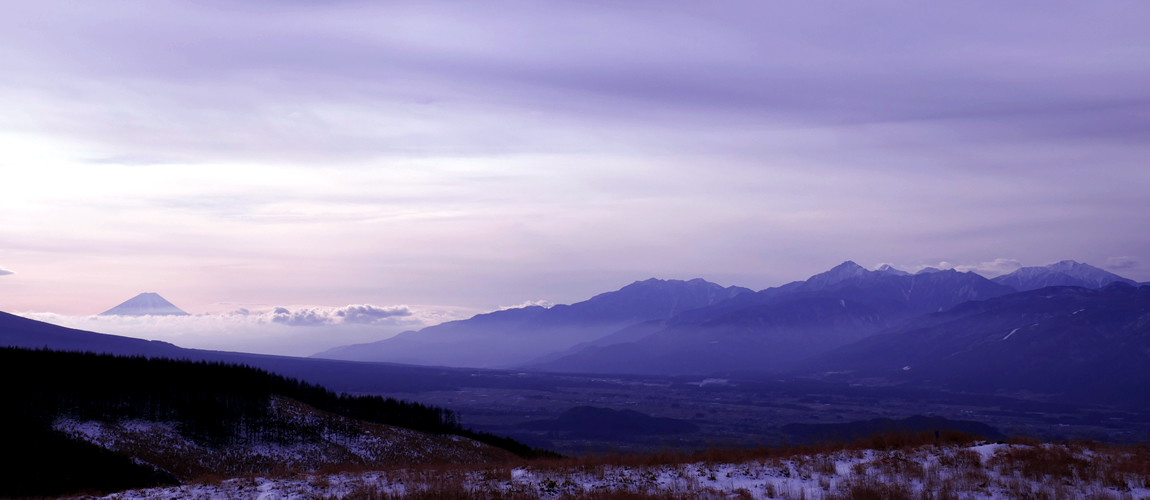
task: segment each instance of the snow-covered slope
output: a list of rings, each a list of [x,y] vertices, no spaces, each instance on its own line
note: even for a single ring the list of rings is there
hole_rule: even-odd
[[[1092,266],[1071,260],[1065,260],[1050,265],[1038,267],[1023,267],[1011,273],[993,278],[994,282],[1014,288],[1020,291],[1026,291],[1038,289],[1050,286],[1075,286],[1089,288],[1100,288],[1116,282],[1137,286],[1136,282]]]
[[[131,491],[105,497],[110,499],[245,498],[482,498],[549,499],[608,498],[608,493],[632,493],[624,498],[740,499],[951,498],[985,499],[1026,498],[1150,498],[1150,475],[1141,464],[1147,458],[1145,450],[1036,444],[1031,445],[981,444],[974,446],[931,446],[883,451],[871,450],[846,450],[821,454],[768,457],[727,462],[697,462],[656,465],[577,465],[549,464],[479,469],[420,469],[334,474],[305,474],[274,478],[245,478],[214,483]]]
[[[514,457],[509,452],[458,436],[438,437],[407,429],[364,422],[321,411],[291,399],[274,396],[269,404],[284,435],[276,442],[251,440],[243,444],[213,449],[202,446],[181,435],[175,424],[137,420],[111,423],[89,421],[83,422],[61,417],[54,424],[54,428],[68,435],[97,445],[168,472],[183,481],[207,475],[228,476],[257,473],[316,470],[325,467],[350,465],[376,467],[433,463],[487,463],[508,461]]]

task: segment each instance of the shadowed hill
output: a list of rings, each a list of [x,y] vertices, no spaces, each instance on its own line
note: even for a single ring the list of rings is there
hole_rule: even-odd
[[[168,357],[188,357],[188,350],[166,342],[146,340],[113,335],[102,334],[63,327],[6,313],[0,311],[0,346],[9,346],[29,348],[44,348],[67,351],[86,351],[98,353]]]
[[[917,318],[891,330],[819,356],[804,364],[810,372],[848,373],[853,377],[876,377],[895,382],[908,382],[976,392],[1021,391],[1046,394],[1065,399],[1150,406],[1146,385],[1150,378],[1150,286],[1137,288],[1117,282],[1099,290],[1074,287],[1050,287],[962,305],[945,312]]]
[[[267,446],[302,450],[308,457],[293,461],[308,465],[332,438],[369,445],[375,436],[387,437],[389,447],[378,452],[349,453],[338,445],[329,447],[323,465],[357,464],[369,457],[376,465],[510,459],[512,454],[465,440],[434,438],[428,434],[461,436],[501,446],[516,454],[533,455],[536,451],[513,441],[463,429],[451,410],[375,396],[338,395],[323,388],[241,365],[10,348],[0,348],[0,377],[9,382],[0,387],[0,398],[6,405],[0,423],[6,435],[4,453],[22,459],[23,476],[0,482],[0,494],[52,494],[93,488],[106,490],[148,485],[172,480],[169,472],[183,480],[195,477],[199,468],[219,472],[222,462],[233,462],[231,473],[271,472],[280,459],[261,455]],[[200,467],[171,467],[175,463],[186,463],[184,455],[214,453],[219,456]],[[120,453],[114,457],[77,439]],[[421,432],[389,431],[387,425]],[[100,438],[99,433],[111,433],[116,439]],[[133,463],[159,468],[141,469]]]

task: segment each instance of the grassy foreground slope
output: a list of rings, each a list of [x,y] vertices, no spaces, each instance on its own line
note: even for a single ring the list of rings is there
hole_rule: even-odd
[[[108,498],[118,499],[235,498],[337,498],[355,500],[483,499],[488,500],[583,499],[606,500],[766,499],[770,498],[815,500],[878,499],[882,500],[1039,498],[1054,499],[1150,499],[1150,447],[1115,447],[1086,443],[1043,443],[1035,441],[987,442],[948,432],[936,441],[932,432],[915,435],[885,435],[849,446],[758,450],[719,450],[702,453],[617,456],[535,461],[479,467],[418,467],[373,471],[351,471],[257,477],[126,492]]]

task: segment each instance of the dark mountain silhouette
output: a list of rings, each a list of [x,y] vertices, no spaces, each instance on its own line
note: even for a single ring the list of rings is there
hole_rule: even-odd
[[[910,434],[923,432],[956,431],[992,440],[1005,439],[1005,435],[997,429],[981,422],[961,420],[952,420],[936,416],[930,417],[918,415],[898,420],[883,418],[843,423],[825,424],[789,424],[779,427],[780,431],[789,437],[790,442],[798,444],[847,443],[872,436],[886,434]]]
[[[653,417],[633,410],[617,410],[587,406],[578,406],[565,411],[556,419],[524,422],[518,425],[519,429],[562,433],[574,438],[599,439],[622,439],[638,435],[667,435],[693,433],[700,431],[696,425],[688,421],[670,418]]]
[[[810,372],[848,373],[851,377],[875,378],[975,392],[1006,391],[1040,393],[1075,401],[1115,402],[1150,407],[1150,392],[1145,390],[1150,379],[1150,288],[1114,283],[1103,288],[1051,287],[964,304],[947,311],[914,319],[888,331],[817,356],[803,365]]]
[[[1070,260],[1065,260],[1057,263],[1041,267],[1024,267],[1005,275],[993,278],[994,282],[1012,287],[1020,291],[1026,291],[1038,289],[1050,286],[1075,286],[1089,288],[1099,288],[1117,282],[1137,286],[1136,282],[1092,266]]]
[[[128,457],[122,456],[90,443],[70,438],[35,421],[4,418],[5,430],[0,436],[0,447],[7,459],[0,473],[0,498],[41,497],[62,497],[80,492],[95,492],[108,493],[134,488],[144,488],[179,483],[175,479],[153,467],[135,462]]]
[[[365,361],[385,361],[432,365],[486,367],[508,366],[522,363],[545,354],[569,348],[579,343],[591,341],[635,324],[655,320],[665,320],[685,311],[718,303],[751,290],[738,287],[724,287],[699,279],[687,281],[650,279],[633,283],[617,291],[600,294],[584,302],[547,308],[535,306],[480,314],[466,320],[449,322],[415,331],[410,331],[378,342],[339,347],[317,354],[313,357]]]
[[[143,316],[147,315],[158,316],[185,316],[189,314],[174,305],[156,293],[142,293],[100,314],[103,316],[111,315],[128,316]]]
[[[43,348],[66,351],[76,351],[111,354],[182,358],[189,357],[189,350],[178,347],[170,343],[103,334],[58,326],[6,313],[0,311],[0,347],[6,346],[30,348]]]
[[[0,312],[0,347],[15,347],[141,356],[247,365],[326,387],[335,391],[353,393],[390,393],[458,390],[463,387],[511,387],[538,390],[553,390],[554,386],[532,379],[521,379],[499,371],[418,366],[376,362],[357,362],[181,348],[167,343],[71,329]]]
[[[778,371],[792,368],[801,359],[859,340],[914,316],[947,309],[964,302],[1000,296],[1015,292],[1011,288],[994,283],[976,274],[950,270],[912,275],[888,268],[870,271],[849,261],[810,279],[735,297],[714,305],[686,311],[660,324],[643,324],[604,338],[566,356],[547,358],[531,367],[550,371],[602,373],[695,374],[736,371]],[[632,339],[641,330],[650,330],[660,326],[659,330],[638,339],[607,345],[608,339]]]

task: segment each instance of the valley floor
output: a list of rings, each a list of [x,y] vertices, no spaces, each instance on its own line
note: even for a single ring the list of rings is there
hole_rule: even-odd
[[[845,449],[803,453],[787,453],[735,451],[696,455],[692,462],[661,455],[600,457],[527,462],[514,466],[431,466],[382,471],[353,471],[299,474],[276,477],[250,477],[172,487],[127,491],[103,497],[110,500],[147,499],[291,499],[302,498],[391,499],[471,498],[484,499],[666,498],[819,499],[882,498],[994,499],[1001,498],[1062,498],[1133,499],[1150,498],[1150,448],[1029,443],[1023,444],[977,443],[973,445],[926,445],[887,450]]]

